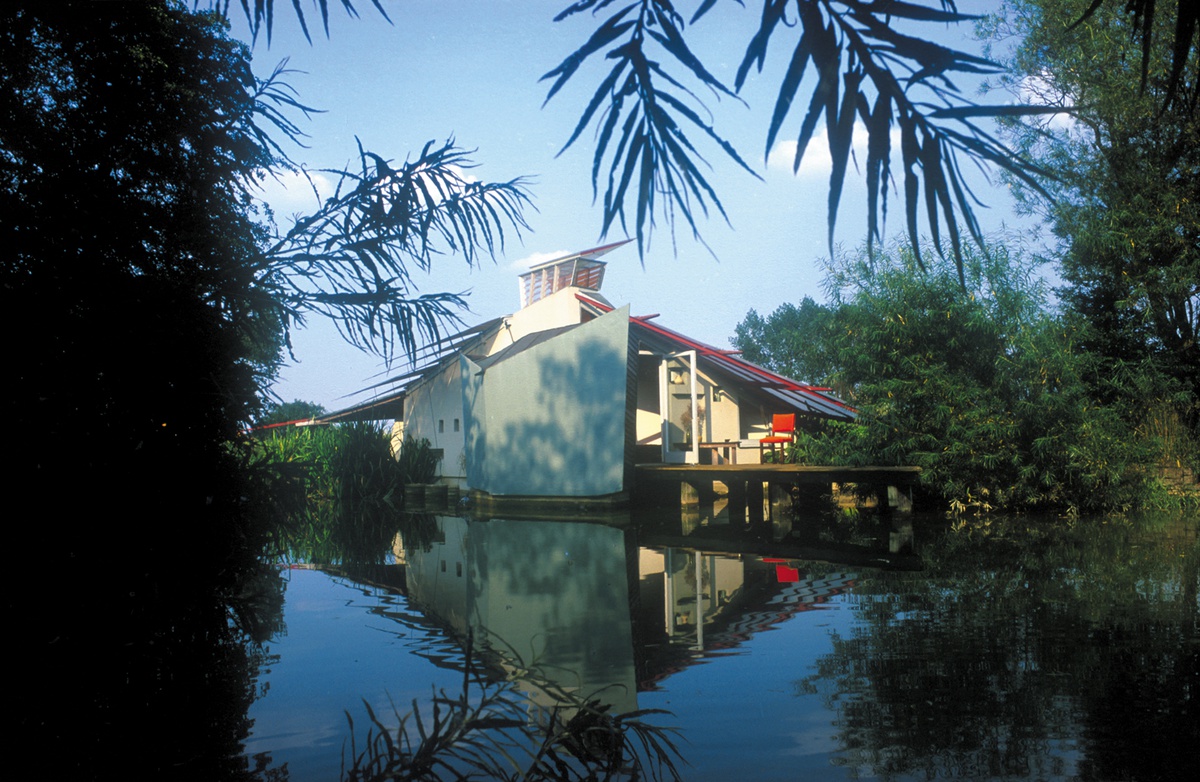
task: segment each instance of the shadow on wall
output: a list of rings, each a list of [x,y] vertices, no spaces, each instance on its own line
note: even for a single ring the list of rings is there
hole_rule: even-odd
[[[502,657],[515,673],[529,668],[557,686],[590,695],[602,692],[602,699],[622,711],[637,709],[633,640],[629,600],[626,531],[602,525],[543,520],[533,521],[491,519],[485,522],[451,517],[436,518],[443,542],[436,543],[427,551],[413,549],[408,556],[410,596],[464,636],[469,632]],[[519,686],[532,692],[538,688],[536,678]]]
[[[587,497],[623,491],[629,319],[627,307],[605,315],[483,369],[469,359],[463,358],[463,384],[468,486],[497,495]]]

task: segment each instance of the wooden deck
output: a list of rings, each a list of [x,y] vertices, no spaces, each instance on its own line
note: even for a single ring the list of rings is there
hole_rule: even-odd
[[[665,481],[754,481],[811,484],[854,483],[901,486],[911,485],[917,481],[922,468],[904,466],[896,467],[874,466],[853,467],[819,466],[788,464],[738,464],[698,465],[638,464],[636,468],[638,480]]]
[[[709,504],[724,496],[734,518],[745,518],[752,523],[774,515],[784,507],[793,505],[793,488],[799,488],[800,503],[811,504],[836,485],[854,484],[857,488],[853,495],[875,495],[875,506],[886,515],[894,510],[911,511],[911,495],[907,489],[917,482],[922,468],[873,466],[851,467],[786,464],[733,464],[699,465],[638,464],[636,468],[636,499],[639,504],[652,507],[666,507],[677,503],[685,507]]]

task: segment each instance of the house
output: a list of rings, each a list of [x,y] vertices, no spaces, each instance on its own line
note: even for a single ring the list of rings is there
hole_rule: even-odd
[[[655,322],[656,316],[631,316],[628,306],[616,307],[601,294],[606,263],[599,259],[624,241],[563,257],[533,267],[519,277],[520,310],[454,335],[427,350],[411,370],[373,386],[374,399],[325,417],[325,421],[394,419],[403,435],[427,439],[441,453],[440,480],[496,497],[619,498],[631,491],[635,463],[758,462],[760,454],[757,440],[768,433],[773,414],[795,413],[798,426],[814,427],[827,420],[851,420],[855,411],[823,389],[785,378],[739,358],[737,352],[710,347]]]

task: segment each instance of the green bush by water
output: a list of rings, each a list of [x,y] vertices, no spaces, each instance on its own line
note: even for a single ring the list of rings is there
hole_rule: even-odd
[[[864,252],[836,257],[827,268],[828,305],[785,306],[764,320],[752,311],[738,328],[734,343],[752,360],[795,373],[799,378],[834,387],[860,411],[856,422],[828,424],[822,431],[802,433],[790,458],[810,464],[894,464],[922,466],[921,489],[936,505],[958,511],[1041,509],[1092,512],[1179,503],[1158,482],[1155,465],[1195,460],[1195,440],[1177,413],[1181,399],[1168,381],[1149,364],[1117,374],[1080,348],[1087,326],[1055,313],[1045,284],[1027,261],[997,242],[987,256],[968,252],[961,277],[951,261],[931,250],[922,269],[907,247],[870,257]]]
[[[291,531],[288,542],[291,556],[308,562],[325,563],[346,561],[373,562],[382,560],[400,526],[404,484],[430,481],[437,463],[427,440],[406,439],[399,461],[391,452],[389,433],[369,423],[350,423],[331,426],[292,427],[269,432],[261,442],[264,461],[290,468],[305,485],[306,500]]]

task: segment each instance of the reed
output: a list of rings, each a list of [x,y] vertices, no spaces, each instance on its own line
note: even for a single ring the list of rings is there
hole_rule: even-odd
[[[431,481],[437,462],[427,442],[407,439],[399,460],[392,456],[389,436],[376,426],[361,422],[333,426],[292,428],[272,431],[260,441],[265,460],[300,477],[305,486],[305,502],[287,536],[289,557],[313,563],[377,562],[386,557],[392,538],[402,525],[403,488],[406,483]]]

